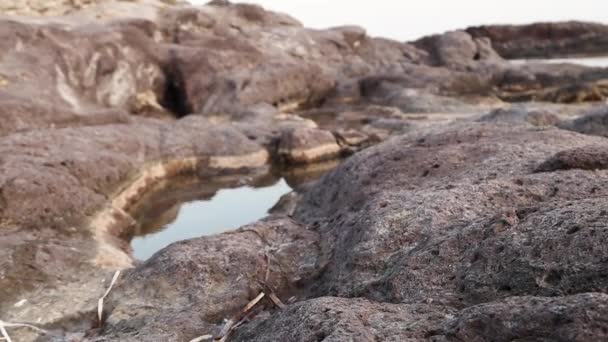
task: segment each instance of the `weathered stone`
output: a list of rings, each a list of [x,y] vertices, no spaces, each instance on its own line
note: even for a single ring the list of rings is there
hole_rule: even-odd
[[[578,148],[562,151],[551,157],[537,167],[536,172],[549,172],[561,170],[570,170],[574,169],[589,170],[599,170],[608,169],[608,151],[602,146],[595,146],[591,145]]]
[[[290,16],[263,10],[260,6],[217,1],[198,7],[166,1],[1,1],[0,38],[0,307],[1,320],[35,322],[53,333],[37,339],[148,340],[188,340],[208,334],[216,336],[223,319],[233,318],[263,290],[267,297],[250,310],[233,336],[237,340],[429,340],[433,341],[525,339],[605,340],[604,293],[608,292],[605,239],[607,160],[607,140],[570,131],[606,136],[603,112],[570,121],[590,106],[562,104],[604,101],[608,69],[538,63],[510,64],[495,51],[525,56],[533,49],[560,54],[603,50],[602,25],[572,23],[450,32],[408,43],[369,37],[361,27],[349,26],[320,30],[307,29]],[[278,214],[233,232],[174,244],[137,266],[130,254],[129,239],[146,220],[139,210],[158,211],[156,229],[177,215],[181,200],[212,196],[218,188],[185,184],[183,196],[163,196],[161,185],[173,179],[190,177],[225,186],[267,184],[277,173],[296,189],[273,209]],[[127,268],[105,302],[104,319],[98,327],[94,311],[115,270]],[[36,331],[9,327],[14,340],[35,340]],[[383,142],[355,155],[317,182],[318,177],[337,165],[335,158]],[[508,107],[507,101],[554,101]],[[288,306],[282,310],[268,297],[274,293]],[[308,167],[287,170],[276,160]],[[548,41],[552,29],[558,38]],[[163,197],[158,206],[150,199]]]
[[[152,338],[154,330],[149,327],[159,326],[167,319],[172,320],[181,317],[197,316],[208,324],[196,328],[197,332],[186,336],[188,340],[203,335],[217,333],[209,328],[214,324],[230,318],[267,287],[275,289],[277,295],[285,300],[293,295],[297,295],[305,281],[315,277],[318,250],[316,233],[304,229],[292,220],[284,218],[273,218],[241,228],[234,232],[208,238],[202,238],[174,244],[160,252],[134,270],[125,275],[110,296],[107,306],[109,314],[106,331],[115,339],[139,338],[144,339]]]
[[[502,59],[498,54],[494,52],[490,46],[490,41],[486,39],[475,40],[470,34],[464,31],[453,31],[442,34],[423,38],[415,42],[414,45],[429,52],[431,59],[431,64],[439,66],[444,66],[452,69],[463,70],[468,69],[481,62],[486,63],[503,63]]]
[[[608,137],[608,107],[602,105],[602,107],[594,109],[590,112],[585,114],[580,117],[570,121],[563,122],[559,127],[573,131],[585,134]]]
[[[608,297],[604,294],[594,293],[573,296],[553,298],[533,297],[515,297],[499,302],[476,306],[462,311],[448,324],[444,335],[447,341],[512,341],[516,339],[534,341],[597,341],[607,339],[605,316],[608,310]]]
[[[334,158],[340,154],[341,149],[334,136],[331,132],[312,128],[298,128],[286,132],[279,138],[277,156],[289,164],[303,164],[326,160]]]
[[[305,194],[293,216],[322,234],[322,264],[326,265],[322,279],[313,286],[313,293],[325,295],[356,296],[364,295],[381,301],[402,302],[422,301],[429,298],[456,306],[466,305],[476,300],[491,300],[515,293],[534,294],[541,290],[534,283],[558,264],[573,273],[579,266],[561,261],[569,246],[559,244],[572,238],[564,232],[551,230],[552,225],[541,226],[535,221],[525,222],[515,214],[522,208],[546,206],[545,202],[560,199],[572,206],[577,205],[583,227],[583,208],[598,205],[592,212],[601,213],[602,201],[586,201],[587,196],[600,196],[606,172],[574,170],[564,173],[529,175],[543,161],[561,150],[593,144],[606,145],[603,140],[572,134],[556,129],[538,130],[528,126],[465,125],[426,135],[407,136],[355,155]],[[514,236],[523,238],[530,233],[530,258],[534,258],[533,251],[554,238],[556,245],[544,264],[528,269],[516,265],[527,265],[521,243],[515,240],[509,246],[502,242],[515,229],[531,229]],[[481,263],[486,261],[510,263],[493,269],[502,271],[487,285],[461,285],[461,279],[474,279],[471,262]],[[597,285],[583,278],[573,282],[572,293],[593,291]],[[606,252],[600,245],[596,257],[580,262],[591,270],[602,266],[599,261]],[[489,244],[483,258],[477,257],[471,245],[483,246],[484,242]],[[558,221],[563,209],[557,208],[542,214]],[[585,249],[597,247],[594,239],[581,236]],[[513,258],[501,257],[496,251],[502,245],[505,253],[512,253]],[[491,279],[482,270],[488,270],[480,265],[478,279]],[[506,284],[501,282],[508,279],[520,279]],[[512,292],[500,290],[508,285]],[[491,239],[491,231],[498,236]],[[548,287],[548,294],[556,288]]]
[[[608,54],[608,26],[602,24],[571,21],[570,22],[540,23],[519,26],[509,25],[493,25],[474,27],[465,30],[475,38],[489,38],[492,43],[492,47],[502,56],[509,59],[526,58],[550,58],[586,55]]]
[[[2,207],[0,211],[0,226],[2,235],[0,293],[2,311],[10,314],[2,319],[22,321],[32,320],[31,307],[50,308],[37,322],[47,324],[93,308],[94,302],[90,299],[98,297],[97,286],[82,289],[76,294],[73,289],[80,289],[77,284],[100,284],[106,273],[101,267],[113,269],[126,267],[133,263],[124,242],[116,238],[133,225],[133,218],[126,213],[129,207],[157,182],[181,173],[189,173],[207,177],[219,174],[236,174],[267,167],[268,153],[263,147],[253,142],[233,128],[210,127],[205,119],[193,117],[174,123],[140,119],[134,124],[112,125],[37,131],[9,135],[0,139],[0,150],[3,157],[0,166],[0,188]],[[18,309],[8,309],[23,298],[28,304]],[[65,301],[65,306],[56,298],[64,298],[69,294],[78,304]],[[45,291],[50,285],[55,289]]]
[[[560,123],[560,119],[555,115],[549,111],[525,108],[525,106],[512,106],[508,108],[499,108],[479,118],[478,121],[485,122],[491,122],[514,123],[512,124],[521,123],[528,123],[537,126],[554,126]]]
[[[254,342],[269,341],[413,341],[423,341],[445,320],[455,311],[448,308],[424,304],[410,305],[400,305],[375,303],[362,299],[351,299],[323,297],[291,305],[286,309],[258,322],[253,322],[237,332],[233,340]]]

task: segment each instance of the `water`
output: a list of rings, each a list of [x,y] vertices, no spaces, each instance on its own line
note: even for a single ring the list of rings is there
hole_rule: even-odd
[[[542,63],[557,64],[566,63],[582,65],[590,67],[608,67],[608,57],[604,56],[599,57],[595,57],[573,58],[545,59],[538,59],[516,60],[511,61],[516,64],[533,63]]]
[[[145,260],[161,249],[174,242],[204,236],[212,235],[235,229],[258,220],[266,216],[269,209],[275,205],[282,195],[289,193],[292,189],[283,178],[273,184],[257,188],[247,186],[231,189],[223,189],[212,195],[215,190],[211,187],[198,187],[194,184],[179,185],[175,188],[160,193],[149,199],[145,211],[154,211],[154,217],[147,219],[143,217],[139,220],[140,224],[131,243],[134,258],[141,260]],[[184,198],[176,198],[170,194],[175,192],[186,198],[183,204],[178,203]],[[202,196],[203,199],[188,201],[188,198]],[[205,197],[211,194],[210,199]]]

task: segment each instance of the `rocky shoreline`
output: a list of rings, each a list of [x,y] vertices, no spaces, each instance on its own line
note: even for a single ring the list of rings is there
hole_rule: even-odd
[[[348,26],[322,30],[308,29],[286,14],[269,12],[257,6],[217,1],[198,7],[175,1],[0,1],[0,237],[0,322],[28,323],[45,331],[5,324],[14,341],[190,341],[194,339],[233,341],[584,341],[608,339],[608,271],[603,240],[608,231],[608,205],[604,185],[608,178],[608,69],[571,64],[513,63],[506,58],[608,55],[607,25],[574,22],[468,28],[407,43],[371,37],[360,27]],[[312,181],[281,200],[269,217],[232,232],[172,244],[141,264],[132,259],[128,238],[138,222],[133,209],[171,179],[186,176],[205,182],[252,184],[276,171]],[[102,321],[97,318],[98,302],[117,270],[123,271],[104,302]],[[333,169],[316,182],[318,172]]]

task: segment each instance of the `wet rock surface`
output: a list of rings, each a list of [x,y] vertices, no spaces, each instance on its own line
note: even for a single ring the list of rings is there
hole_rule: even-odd
[[[607,229],[606,183],[608,176],[605,104],[608,69],[566,64],[512,63],[504,58],[550,57],[604,52],[603,24],[561,23],[513,27],[480,27],[428,37],[406,43],[371,37],[361,28],[352,25],[322,30],[308,29],[286,14],[269,12],[258,6],[217,1],[198,7],[175,1],[0,1],[0,221],[0,321],[33,323],[47,332],[8,325],[12,340],[179,341],[224,339],[239,341],[512,341],[582,341],[606,339],[607,248],[603,245]],[[137,212],[163,185],[184,176],[207,184],[256,184],[277,173],[298,187],[275,206],[270,217],[232,232],[175,243],[140,264],[130,254],[129,240],[142,222]],[[97,304],[116,270],[123,271],[104,302],[102,321],[96,318]],[[195,196],[206,190],[194,187],[181,197]]]

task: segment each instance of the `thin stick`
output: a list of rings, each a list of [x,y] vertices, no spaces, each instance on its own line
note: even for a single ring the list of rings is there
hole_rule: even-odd
[[[43,329],[42,329],[30,324],[20,323],[13,323],[7,322],[3,322],[1,323],[5,326],[3,327],[23,327],[32,329],[43,334],[49,334],[49,332]]]
[[[265,295],[264,291],[263,293],[262,291],[257,297],[248,303],[242,311],[242,313],[246,313],[252,309]]]
[[[233,319],[231,319],[227,321],[224,326],[220,332],[217,337],[220,338],[222,338],[226,336],[232,327],[235,323]]]
[[[0,332],[5,340],[8,342],[12,342],[12,341],[5,328],[4,322],[0,320]]]
[[[266,266],[266,271],[265,275],[264,284],[267,284],[270,276],[270,258],[267,252],[265,252]]]
[[[270,287],[268,288],[271,290],[268,296],[279,309],[284,309],[286,306],[278,297]]]
[[[240,321],[239,317],[249,312],[266,294],[262,291],[258,296],[249,302],[241,311],[237,317],[232,319],[228,320],[218,336],[216,338],[216,342],[224,342],[227,340],[228,336],[233,329],[235,325],[239,323]]]
[[[211,335],[204,335],[202,336],[201,336],[191,340],[190,342],[202,342],[202,341],[211,339],[214,337]]]
[[[114,275],[111,282],[109,287],[101,298],[99,299],[98,304],[98,314],[99,324],[101,325],[102,321],[103,309],[103,303],[105,299],[109,294],[117,280],[121,272],[119,269]]]

